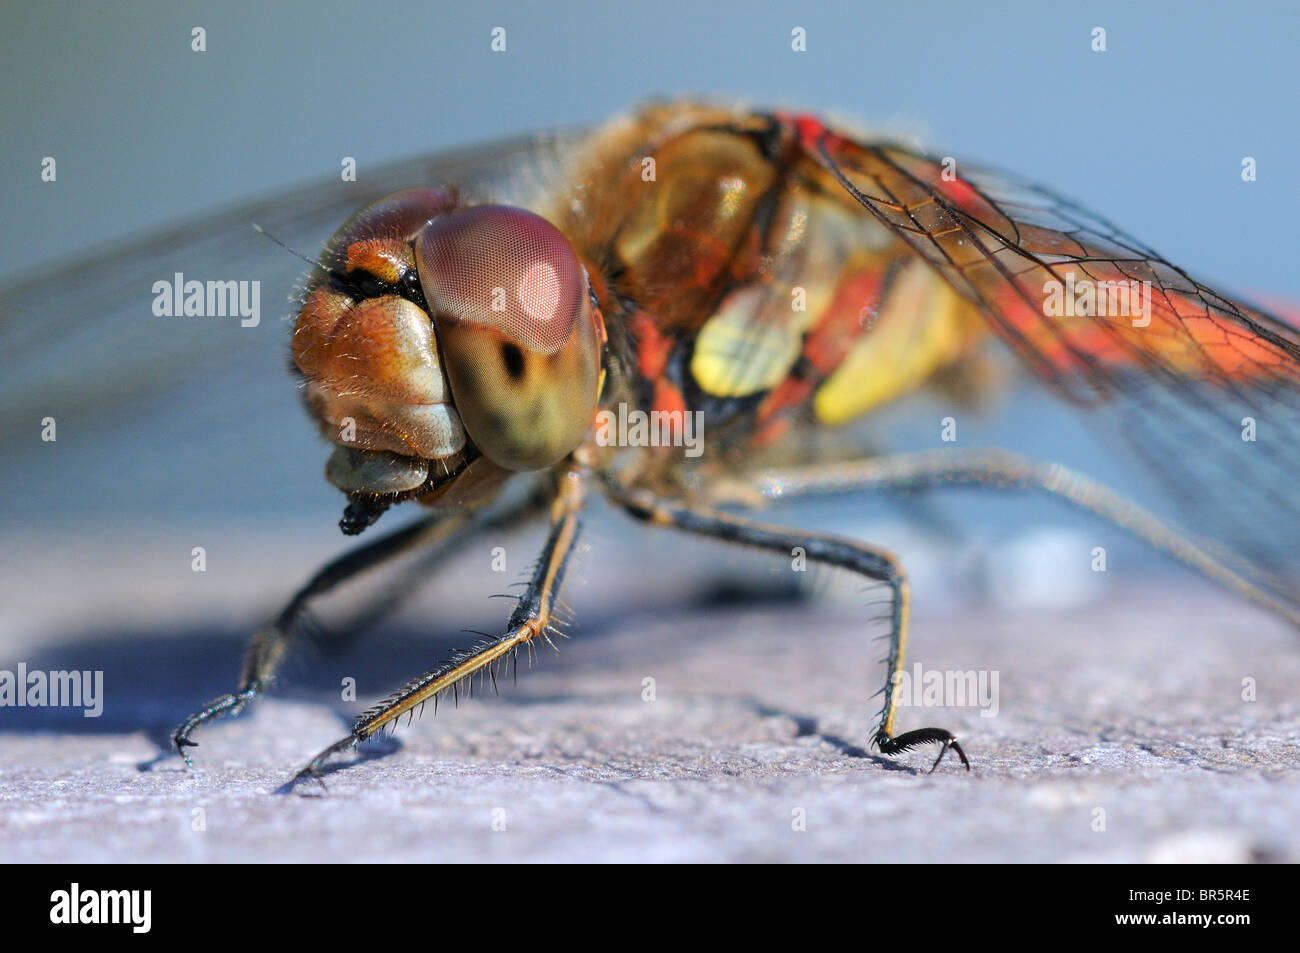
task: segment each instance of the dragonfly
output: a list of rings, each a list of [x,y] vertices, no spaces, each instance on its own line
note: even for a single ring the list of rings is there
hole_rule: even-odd
[[[277,234],[353,213],[323,247],[296,297],[289,359],[307,414],[329,446],[325,476],[345,497],[341,531],[360,535],[396,506],[414,503],[424,515],[324,565],[252,639],[237,686],[186,717],[171,739],[188,765],[198,729],[241,711],[270,688],[286,655],[313,635],[304,622],[311,602],[349,580],[419,551],[456,552],[490,528],[544,520],[548,536],[504,632],[450,658],[359,715],[351,731],[309,761],[289,784],[320,777],[334,759],[486,679],[562,633],[561,590],[589,502],[598,495],[642,523],[849,571],[888,591],[886,677],[870,742],[887,757],[937,744],[933,773],[950,750],[971,770],[957,734],[940,726],[900,730],[896,689],[905,664],[912,601],[906,568],[896,555],[860,539],[769,523],[761,511],[776,502],[823,496],[964,486],[1045,493],[1122,529],[1229,590],[1300,626],[1294,526],[1300,505],[1293,478],[1300,464],[1300,334],[1296,322],[1210,288],[1106,220],[1049,190],[1006,173],[829,125],[812,115],[681,102],[649,104],[591,131],[529,137],[391,167],[357,190],[308,190],[207,223],[214,247],[257,218]],[[920,392],[973,400],[986,385],[989,351],[1007,354],[1024,375],[1089,418],[1109,418],[1184,514],[1175,526],[1082,472],[1001,448],[884,453],[854,445],[853,426]],[[160,358],[156,341],[134,353],[128,340],[110,381],[33,363],[11,392],[13,402],[39,391],[43,407],[89,414],[105,384],[127,394],[230,361],[230,353]],[[5,349],[19,353],[38,333],[12,317],[31,307],[64,308],[48,280],[6,294]],[[112,299],[118,257],[80,266],[80,288]],[[137,256],[174,252],[171,235],[132,251]],[[101,341],[83,328],[67,347],[91,350]],[[137,320],[114,322],[117,334],[144,335]],[[529,491],[508,496],[503,488],[523,478]]]

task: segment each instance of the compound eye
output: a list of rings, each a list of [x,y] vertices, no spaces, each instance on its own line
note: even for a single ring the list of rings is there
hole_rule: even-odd
[[[596,406],[600,367],[600,337],[589,299],[587,277],[566,237],[543,218],[516,207],[486,205],[462,209],[430,221],[416,241],[417,272],[432,316],[456,408],[470,437],[488,459],[511,470],[539,469],[555,463],[575,449],[591,425]]]
[[[427,188],[410,188],[387,195],[356,212],[339,228],[326,245],[323,257],[330,265],[345,266],[349,247],[355,243],[373,240],[393,240],[410,241],[429,220],[452,211],[456,206],[456,197],[446,190]]]

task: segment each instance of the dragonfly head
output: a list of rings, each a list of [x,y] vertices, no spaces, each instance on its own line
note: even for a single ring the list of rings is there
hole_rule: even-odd
[[[461,206],[448,191],[412,188],[383,198],[354,215],[330,241],[305,293],[292,338],[293,359],[304,381],[306,405],[336,449],[325,469],[328,480],[377,514],[389,503],[411,498],[430,501],[448,496],[454,484],[485,484],[510,473],[550,467],[575,450],[592,423],[600,385],[602,330],[585,271],[567,238],[546,220],[524,209],[495,205]]]

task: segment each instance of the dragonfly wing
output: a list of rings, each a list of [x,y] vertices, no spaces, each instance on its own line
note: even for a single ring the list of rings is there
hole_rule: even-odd
[[[1182,504],[1189,530],[1224,544],[1253,563],[1256,577],[1295,594],[1300,496],[1294,489],[1300,454],[1300,336],[1294,324],[1209,288],[1106,220],[1041,187],[995,172],[963,166],[958,176],[951,163],[888,144],[858,143],[805,120],[800,129],[805,150],[846,192],[981,313],[988,324],[1042,381],[1075,406],[1111,411],[1119,428]]]

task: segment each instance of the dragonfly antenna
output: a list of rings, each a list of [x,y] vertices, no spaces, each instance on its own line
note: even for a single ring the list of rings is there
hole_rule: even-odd
[[[252,223],[252,227],[259,233],[266,237],[293,255],[314,266],[327,271],[331,270],[325,267],[319,261],[297,251],[269,232],[256,223]]]

